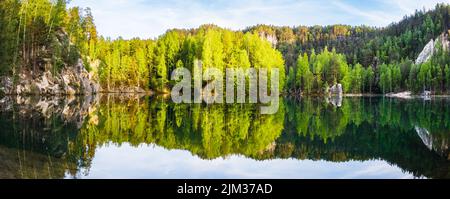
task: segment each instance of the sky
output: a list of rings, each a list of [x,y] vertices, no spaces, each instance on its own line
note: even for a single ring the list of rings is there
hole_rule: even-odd
[[[401,168],[382,160],[336,162],[320,161],[289,159],[279,159],[259,161],[255,160],[239,155],[233,155],[223,158],[219,158],[212,160],[204,160],[184,150],[169,150],[156,145],[146,145],[142,144],[138,147],[133,147],[126,143],[119,146],[111,143],[97,149],[88,172],[81,172],[77,178],[110,179],[133,179],[137,178],[152,179],[163,179],[167,178],[182,179],[225,179],[229,178],[246,179],[267,179],[290,178],[300,179],[304,178],[311,179],[333,179],[337,178],[350,179],[379,179],[377,178],[390,179],[415,178],[412,174],[403,172]],[[72,177],[68,174],[67,179]]]
[[[365,25],[381,27],[400,20],[406,15],[413,14],[416,9],[433,9],[437,3],[450,3],[450,0],[320,0],[201,0],[72,0],[68,7],[78,6],[84,8],[91,7],[99,34],[107,37],[116,38],[120,36],[126,39],[137,37],[142,38],[155,38],[165,33],[168,29],[179,28],[195,28],[203,24],[214,24],[234,30],[241,30],[249,26],[260,24],[266,24],[282,26],[347,24],[352,25]]]

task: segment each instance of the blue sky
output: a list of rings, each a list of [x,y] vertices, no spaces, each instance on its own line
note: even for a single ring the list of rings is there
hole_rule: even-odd
[[[239,30],[252,25],[261,24],[284,25],[292,26],[297,25],[323,25],[338,24],[382,26],[401,20],[403,16],[411,14],[417,9],[430,9],[440,2],[450,3],[450,0],[327,0],[219,0],[212,1],[202,0],[97,0],[72,0],[69,6],[91,7],[99,33],[104,36],[114,38],[121,36],[125,38],[139,37],[144,38],[154,38],[164,33],[167,29],[178,28],[194,28],[203,24],[212,23],[235,30]]]

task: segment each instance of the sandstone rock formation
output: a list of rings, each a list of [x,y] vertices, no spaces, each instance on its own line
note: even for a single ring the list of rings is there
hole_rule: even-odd
[[[268,41],[272,46],[273,47],[275,48],[278,43],[278,40],[275,34],[271,34],[264,32],[259,32],[259,36],[264,39]]]
[[[436,46],[439,42],[442,46],[444,51],[445,51],[449,50],[450,46],[450,42],[447,33],[443,33],[435,39],[430,40],[421,52],[417,58],[415,62],[416,64],[420,64],[424,63],[430,59],[432,57],[436,50]]]
[[[342,96],[343,94],[343,89],[342,84],[335,84],[337,85],[333,85],[330,89],[329,87],[329,94],[332,95]]]
[[[100,85],[95,81],[94,74],[90,73],[85,69],[81,60],[80,59],[75,67],[69,67],[63,68],[61,72],[57,74],[53,74],[48,71],[41,73],[34,77],[28,71],[23,71],[18,75],[18,79],[16,83],[14,83],[12,77],[4,77],[0,78],[0,92],[10,95],[29,95],[33,94],[38,95],[62,95],[91,94],[100,92]]]

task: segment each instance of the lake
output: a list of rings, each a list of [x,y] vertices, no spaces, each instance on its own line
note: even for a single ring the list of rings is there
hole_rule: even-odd
[[[404,100],[378,97],[352,97],[340,99],[303,98],[299,99],[282,98],[278,113],[271,115],[261,115],[258,106],[254,104],[175,104],[161,96],[109,95],[80,97],[25,97],[7,96],[0,100],[0,178],[178,178],[186,179],[221,178],[395,178],[450,178],[450,99],[440,98],[425,101],[421,99]]]

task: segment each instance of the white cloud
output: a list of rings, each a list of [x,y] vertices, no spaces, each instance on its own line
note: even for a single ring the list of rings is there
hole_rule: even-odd
[[[406,13],[411,13],[411,14],[416,10],[420,10],[424,8],[426,9],[430,9],[434,8],[436,4],[441,3],[450,3],[450,0],[382,0],[383,3],[389,4],[398,8],[403,12]]]
[[[350,5],[342,2],[343,1],[333,1],[333,5],[334,5],[340,9],[350,14],[362,17],[371,22],[371,24],[387,24],[391,23],[393,18],[396,18],[390,14],[386,13],[382,11],[374,10],[363,10]]]

